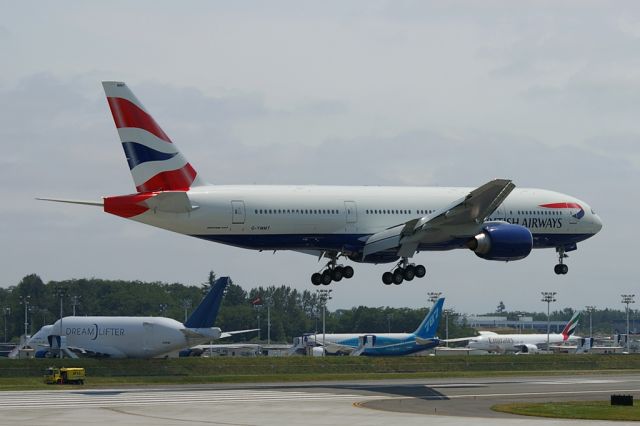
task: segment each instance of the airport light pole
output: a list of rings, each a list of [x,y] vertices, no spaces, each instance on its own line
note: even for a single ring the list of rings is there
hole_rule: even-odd
[[[73,295],[72,297],[71,295],[73,317],[74,316],[76,316],[76,305],[77,307],[80,303],[81,296],[77,295]]]
[[[60,334],[59,332],[60,339],[59,358],[63,358],[62,344],[63,336],[63,300],[67,290],[63,287],[57,287],[56,291],[59,298],[59,312],[60,330]]]
[[[30,305],[29,307],[29,311],[31,318],[30,329],[31,327],[31,335],[33,335],[35,331],[34,329],[35,325],[35,314],[38,310],[38,307],[33,305]]]
[[[182,306],[184,310],[184,320],[185,324],[187,322],[187,318],[188,310],[191,306],[192,302],[191,299],[187,298],[183,299],[182,300]]]
[[[319,299],[322,305],[322,321],[323,335],[322,344],[324,350],[325,344],[325,339],[326,331],[325,327],[326,323],[325,324],[326,307],[327,301],[332,299],[331,294],[333,290],[329,289],[320,289],[316,291],[319,295]]]
[[[45,326],[46,324],[46,316],[48,312],[49,311],[45,308],[43,308],[41,309],[42,319],[42,326]]]
[[[4,320],[4,341],[8,343],[7,320],[8,322],[7,318],[11,313],[11,308],[9,307],[5,307],[3,308]]]
[[[547,313],[547,351],[549,350],[549,346],[550,324],[550,304],[551,302],[555,302],[556,300],[555,295],[556,297],[557,292],[544,291],[540,293],[543,295],[541,296],[543,296],[541,301],[546,302],[548,306]]]
[[[522,334],[523,330],[522,316],[523,318],[525,314],[525,312],[520,311],[516,311],[512,313],[515,314],[518,319],[518,323],[517,328],[519,332],[519,334]]]
[[[455,315],[455,310],[450,308],[447,308],[442,311],[445,316],[445,339],[447,340],[445,343],[446,347],[448,347],[449,331],[449,316]]]
[[[427,295],[428,295],[428,299],[431,303],[435,303],[440,297],[442,294],[442,292],[428,292]]]
[[[27,295],[28,296],[21,296],[20,299],[20,303],[23,304],[24,308],[24,316],[25,320],[24,325],[24,330],[25,340],[28,333],[28,310],[31,296]]]
[[[626,337],[627,349],[627,353],[630,353],[630,340],[629,335],[630,331],[629,322],[629,304],[635,303],[634,299],[635,295],[633,294],[623,294],[621,295],[622,299],[622,303],[626,305]]]
[[[267,344],[270,345],[270,340],[271,324],[270,311],[272,300],[270,296],[266,298],[267,310]]]
[[[589,328],[590,332],[589,335],[591,339],[593,337],[592,328],[592,319],[593,313],[596,309],[596,307],[592,305],[587,305],[586,307],[585,305],[585,310],[589,313],[590,317]]]

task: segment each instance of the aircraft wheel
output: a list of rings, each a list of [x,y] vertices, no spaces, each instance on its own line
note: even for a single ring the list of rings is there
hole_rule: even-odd
[[[313,273],[311,276],[311,281],[313,285],[318,286],[322,283],[322,275],[319,273]]]
[[[331,272],[331,277],[333,281],[337,282],[341,281],[343,277],[342,268],[340,267],[335,267]]]
[[[343,268],[343,277],[347,279],[349,279],[353,277],[354,273],[354,269],[350,266],[346,266],[344,267]]]
[[[563,272],[561,272],[561,267],[564,265],[558,264],[554,266],[554,270],[555,274],[559,275]]]
[[[393,272],[393,283],[396,285],[401,285],[404,279],[403,275],[403,271],[400,267]]]
[[[560,270],[561,274],[565,275],[566,274],[568,273],[568,265],[564,264],[562,264]]]
[[[404,280],[408,281],[412,281],[414,279],[415,275],[415,268],[413,265],[409,265],[404,269],[403,276]]]
[[[325,270],[322,274],[321,276],[322,280],[322,284],[325,285],[325,286],[330,284],[332,280],[331,271],[329,270]]]
[[[417,278],[421,278],[425,276],[426,274],[426,268],[422,265],[418,265],[416,266],[415,267],[415,275]]]
[[[382,280],[385,285],[389,285],[393,283],[393,274],[390,272],[384,272],[382,276]]]

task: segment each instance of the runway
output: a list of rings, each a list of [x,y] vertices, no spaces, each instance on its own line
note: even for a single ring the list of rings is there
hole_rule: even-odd
[[[640,394],[640,375],[589,375],[591,376],[527,377],[488,379],[396,380],[278,384],[205,385],[106,389],[50,390],[0,393],[0,423],[28,425],[69,424],[97,425],[114,424],[141,425],[199,424],[222,425],[325,425],[342,423],[376,425],[402,424],[415,425],[436,422],[443,425],[548,424],[581,424],[585,421],[546,420],[495,413],[488,408],[496,402],[607,399],[611,393]]]

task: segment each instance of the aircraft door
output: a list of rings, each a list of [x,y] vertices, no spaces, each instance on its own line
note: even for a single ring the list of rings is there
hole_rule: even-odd
[[[372,348],[375,346],[376,340],[376,336],[374,335],[365,335],[359,337],[359,346],[361,347],[368,348]]]
[[[232,211],[232,224],[244,224],[245,220],[245,208],[244,201],[239,200],[231,201]]]

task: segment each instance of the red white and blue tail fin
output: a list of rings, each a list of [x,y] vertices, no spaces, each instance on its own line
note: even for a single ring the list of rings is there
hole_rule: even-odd
[[[562,332],[563,340],[565,341],[569,339],[569,337],[573,335],[578,325],[579,319],[581,312],[577,311],[572,317],[569,321],[564,328]]]
[[[131,91],[124,82],[102,82],[105,92],[136,188],[137,192],[174,191],[184,191],[194,186],[199,186],[204,184],[198,176],[197,172],[178,150],[170,139]]]

